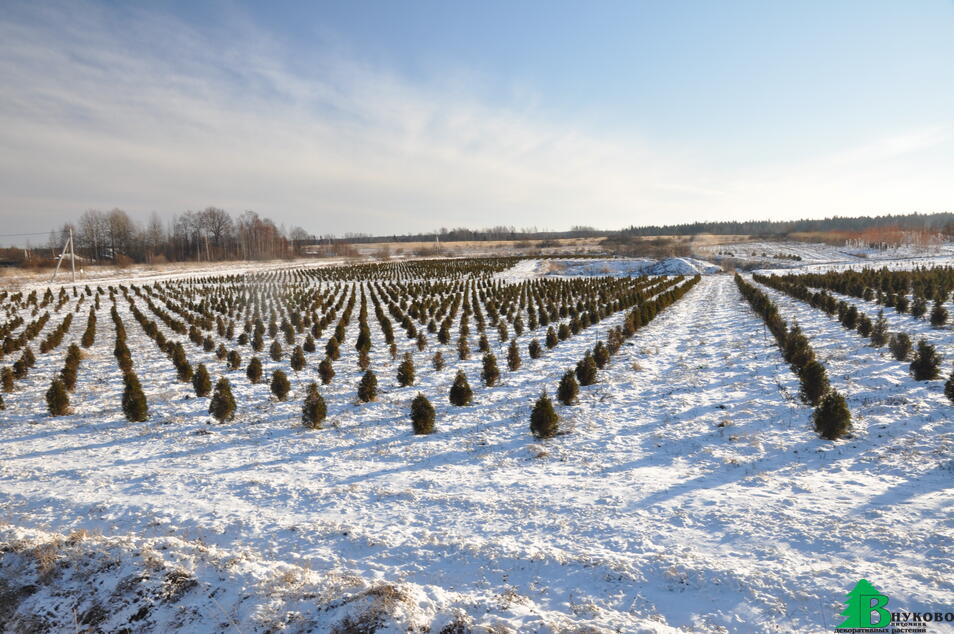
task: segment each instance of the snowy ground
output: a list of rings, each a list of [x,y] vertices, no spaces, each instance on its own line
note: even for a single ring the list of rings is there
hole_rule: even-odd
[[[513,267],[496,275],[498,279],[514,282],[543,277],[567,278],[578,277],[634,277],[666,275],[664,276],[711,274],[722,270],[717,265],[694,258],[669,258],[662,260],[642,258],[617,258],[613,259],[585,258],[569,259],[526,259],[519,262]]]
[[[74,416],[52,419],[43,414],[44,379],[62,363],[62,350],[42,356],[19,392],[6,396],[0,435],[0,622],[9,628],[78,631],[80,624],[111,631],[375,631],[477,631],[830,632],[853,584],[863,576],[891,596],[891,609],[950,609],[954,592],[952,459],[954,424],[939,382],[914,384],[903,367],[817,310],[769,290],[787,319],[797,317],[857,417],[856,437],[836,443],[819,440],[810,430],[810,410],[797,400],[798,384],[757,316],[748,309],[729,275],[711,275],[632,338],[575,406],[558,408],[566,434],[537,442],[527,430],[530,407],[620,316],[613,317],[509,374],[502,364],[503,386],[479,387],[477,358],[462,363],[477,394],[473,407],[453,408],[436,398],[438,434],[415,438],[407,419],[408,404],[418,390],[445,395],[454,372],[435,373],[426,363],[431,351],[416,356],[420,385],[401,389],[384,376],[380,401],[360,406],[348,401],[361,373],[344,369],[324,394],[331,407],[328,429],[308,432],[298,424],[300,391],[286,404],[270,400],[267,386],[234,381],[242,410],[234,423],[209,425],[204,401],[174,379],[174,369],[124,312],[134,360],[153,409],[149,423],[129,424],[122,419],[106,302],[100,316],[98,342],[85,361]],[[539,269],[520,263],[510,279],[532,278]],[[379,341],[372,354],[376,368],[385,354]],[[81,333],[86,319],[76,319],[71,335]],[[499,359],[505,359],[503,344],[493,341]],[[294,385],[312,378],[313,364]]]
[[[150,265],[146,264],[137,264],[124,268],[104,265],[84,268],[77,264],[76,283],[80,285],[134,284],[145,284],[200,275],[217,274],[223,275],[282,270],[292,267],[316,267],[342,265],[346,260],[338,258],[319,259],[305,258],[306,259],[245,262],[228,261],[211,263],[188,262]],[[34,289],[42,291],[51,286],[52,269],[35,271],[16,269],[0,270],[0,290],[16,291],[21,290],[28,292]],[[57,274],[55,287],[73,284],[67,261]]]
[[[795,271],[783,268],[770,263],[757,271],[760,273],[768,274],[775,273],[781,274],[790,273],[812,273],[832,271],[859,270],[866,268],[897,270],[909,270],[918,267],[949,266],[954,265],[954,255],[941,253],[943,254],[925,254],[904,258],[883,258],[879,259],[867,258],[844,259],[824,262],[809,263],[803,266],[799,265]]]
[[[698,246],[696,250],[699,254],[712,257],[722,257],[750,260],[759,260],[771,263],[796,265],[800,262],[822,262],[842,260],[848,257],[855,257],[845,249],[822,243],[808,243],[789,241],[746,241],[742,242],[731,242]],[[801,260],[788,259],[792,256],[798,256]]]
[[[897,269],[909,269],[920,266],[954,265],[954,243],[948,243],[922,248],[904,246],[882,249],[830,245],[822,243],[810,243],[790,241],[747,241],[695,246],[695,254],[700,258],[728,268],[765,273],[817,272],[847,270],[857,270],[867,267]]]
[[[816,263],[835,262],[856,259],[887,260],[905,259],[929,256],[954,256],[954,244],[939,244],[935,246],[901,246],[881,248],[872,248],[864,246],[831,245],[819,242],[814,243],[795,241],[746,241],[704,245],[697,247],[698,253],[740,258],[785,260],[797,255],[802,260],[792,260],[803,263]]]

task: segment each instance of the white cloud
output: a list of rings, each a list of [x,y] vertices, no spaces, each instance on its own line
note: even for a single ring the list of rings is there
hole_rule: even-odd
[[[765,169],[739,169],[710,156],[687,161],[659,147],[650,147],[631,133],[617,139],[601,138],[570,122],[543,120],[534,108],[485,103],[461,90],[457,77],[424,85],[328,52],[299,60],[267,34],[238,19],[216,33],[200,32],[174,19],[139,10],[113,15],[95,6],[70,4],[41,9],[21,6],[0,21],[0,215],[11,228],[43,230],[90,207],[169,212],[215,204],[236,212],[252,208],[288,224],[300,224],[315,232],[402,232],[443,226],[507,224],[561,228],[580,223],[607,227],[728,217],[782,217],[935,208],[954,194],[937,163],[919,163],[924,150],[950,158],[951,138],[942,127],[907,133],[809,162]]]

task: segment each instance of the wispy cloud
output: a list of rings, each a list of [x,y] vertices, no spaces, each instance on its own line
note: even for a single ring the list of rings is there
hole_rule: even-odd
[[[200,31],[177,19],[142,10],[107,11],[96,5],[68,4],[39,8],[20,4],[0,18],[0,214],[11,227],[42,230],[89,207],[171,212],[213,204],[233,210],[253,209],[314,231],[405,232],[444,225],[605,226],[678,221],[721,214],[763,216],[868,211],[851,201],[867,199],[846,186],[885,189],[858,179],[873,163],[891,164],[924,150],[952,147],[944,130],[923,131],[809,163],[762,170],[737,170],[705,156],[690,160],[663,147],[650,147],[632,131],[619,138],[604,138],[573,122],[546,119],[532,106],[485,102],[450,79],[421,84],[324,49],[300,60],[269,34],[235,16],[216,32]],[[920,184],[933,202],[953,193],[936,182],[922,182],[930,170],[921,170]],[[905,205],[901,190],[888,198],[876,196],[882,204]]]

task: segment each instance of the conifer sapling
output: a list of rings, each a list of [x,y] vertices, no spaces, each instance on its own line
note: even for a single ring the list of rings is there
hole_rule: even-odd
[[[528,348],[528,352],[531,359],[539,359],[542,355],[542,351],[540,343],[537,339],[533,339],[529,344]]]
[[[229,370],[237,370],[241,367],[242,359],[241,354],[237,350],[233,350],[229,351],[226,357],[227,362],[227,366]]]
[[[293,351],[290,360],[290,365],[293,371],[298,372],[302,370],[306,365],[306,360],[302,346],[296,346]]]
[[[334,371],[331,358],[327,356],[319,363],[318,371],[323,385],[327,385],[331,383],[335,375],[335,371]]]
[[[799,374],[801,385],[801,395],[805,402],[814,406],[818,404],[822,398],[829,390],[829,382],[826,371],[823,365],[816,361],[812,360],[802,368]]]
[[[220,422],[231,421],[234,417],[236,406],[231,390],[230,382],[227,378],[223,377],[218,380],[211,401],[210,399],[209,413]]]
[[[370,368],[371,361],[368,352],[365,350],[360,350],[358,353],[358,359],[357,364],[360,370],[365,371]]]
[[[490,352],[484,355],[482,362],[483,367],[481,376],[486,386],[491,387],[498,383],[500,374],[497,364],[496,357]]]
[[[326,356],[331,358],[332,360],[336,360],[340,357],[339,342],[333,335],[328,341],[325,348]]]
[[[196,370],[192,378],[192,384],[197,397],[203,397],[208,396],[212,389],[211,380],[205,364],[200,364]]]
[[[948,318],[948,312],[946,308],[944,308],[943,303],[939,298],[935,302],[931,312],[930,319],[932,326],[939,327],[945,324]]]
[[[283,370],[274,370],[270,384],[270,388],[272,392],[279,401],[285,401],[290,390],[290,383],[287,376]]]
[[[896,333],[891,335],[889,343],[889,347],[895,359],[899,361],[906,361],[910,355],[912,344],[910,338],[907,334],[902,332],[903,333]]]
[[[306,389],[306,393],[303,405],[302,416],[302,421],[304,426],[311,429],[319,429],[327,414],[327,409],[326,404],[315,382],[310,382]]]
[[[530,427],[534,436],[541,439],[553,437],[557,433],[559,418],[545,390],[537,400],[531,413],[530,422]]]
[[[815,430],[821,437],[830,440],[835,440],[848,434],[851,429],[851,416],[845,398],[836,391],[830,391],[822,400],[813,413],[813,422]]]
[[[522,361],[519,350],[517,346],[516,339],[511,339],[508,351],[508,369],[512,372],[517,370],[522,366]]]
[[[951,374],[945,383],[944,390],[945,396],[954,403],[954,370]]]
[[[124,390],[122,398],[122,406],[125,417],[130,422],[142,422],[148,419],[148,407],[146,398],[138,378],[135,373],[130,371],[124,375]]]
[[[572,405],[577,399],[579,391],[579,385],[577,381],[576,376],[573,370],[568,370],[561,378],[558,389],[558,398],[561,403],[565,405]]]
[[[261,381],[263,372],[262,363],[258,357],[252,357],[246,369],[246,373],[247,377],[251,383],[255,384]]]
[[[412,385],[415,380],[415,368],[412,356],[410,352],[406,352],[402,361],[398,366],[397,375],[397,379],[399,386],[404,387]]]
[[[587,350],[584,358],[577,363],[576,370],[576,376],[580,385],[585,386],[591,385],[596,382],[597,374],[597,367],[591,351]]]
[[[46,400],[50,416],[62,416],[69,413],[69,397],[65,385],[61,379],[57,376],[52,382],[50,387],[46,393]]]
[[[599,341],[594,348],[593,353],[594,361],[598,369],[603,369],[608,364],[610,357],[608,349],[603,341]]]
[[[879,310],[878,315],[872,327],[870,338],[872,345],[877,347],[881,347],[887,344],[889,340],[888,335],[888,324],[883,314],[883,310]]]
[[[940,377],[940,370],[941,358],[938,354],[935,347],[922,338],[919,342],[914,358],[910,365],[910,370],[914,379],[920,381],[936,379]]]
[[[464,406],[472,403],[473,394],[463,370],[458,370],[454,382],[451,387],[449,394],[449,399],[452,404],[456,406]]]
[[[376,376],[373,371],[369,369],[363,375],[358,387],[358,399],[362,402],[370,402],[375,400],[377,395],[377,381]]]
[[[435,416],[435,410],[430,402],[423,393],[418,393],[411,403],[411,417],[413,429],[415,434],[429,434],[434,432]]]

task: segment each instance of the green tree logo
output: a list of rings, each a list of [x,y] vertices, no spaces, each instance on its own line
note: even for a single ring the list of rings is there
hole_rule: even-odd
[[[847,596],[846,609],[840,614],[846,617],[845,621],[838,625],[837,629],[862,628],[877,628],[886,627],[890,624],[891,618],[890,612],[885,608],[890,598],[880,593],[867,579],[860,579]]]

